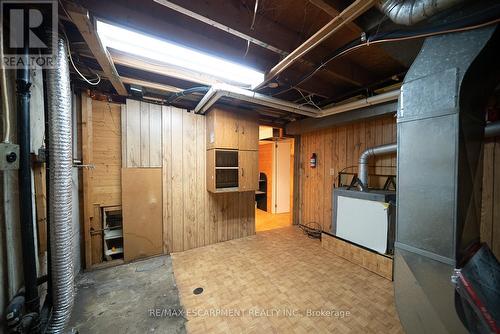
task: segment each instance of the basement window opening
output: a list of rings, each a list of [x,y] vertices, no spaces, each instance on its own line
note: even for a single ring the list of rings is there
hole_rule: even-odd
[[[212,76],[221,80],[222,82],[238,84],[245,88],[253,88],[259,85],[264,79],[264,73],[243,65],[214,56],[177,44],[143,34],[98,20],[96,23],[98,35],[104,46],[113,49],[134,55],[158,61],[167,65],[171,65]]]

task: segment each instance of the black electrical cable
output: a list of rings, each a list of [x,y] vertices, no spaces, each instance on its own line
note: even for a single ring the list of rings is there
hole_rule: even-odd
[[[209,88],[210,87],[205,86],[201,86],[199,87],[195,87],[184,90],[179,92],[173,93],[167,98],[166,102],[169,104],[176,102],[176,101],[184,96],[189,95],[195,93],[204,93],[208,92]]]
[[[472,15],[467,16],[453,21],[447,22],[409,29],[404,29],[386,32],[377,32],[370,36],[366,36],[366,40],[358,38],[348,43],[335,51],[323,59],[318,66],[297,80],[297,83],[288,86],[284,89],[272,95],[277,95],[289,90],[295,88],[308,80],[324,67],[330,62],[337,58],[362,47],[368,46],[375,44],[422,38],[425,37],[448,33],[475,29],[500,22],[500,3],[489,7],[481,11],[476,12]]]

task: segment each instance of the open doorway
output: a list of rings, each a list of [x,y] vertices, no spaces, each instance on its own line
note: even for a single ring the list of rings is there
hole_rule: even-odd
[[[259,189],[256,193],[256,232],[289,226],[292,224],[293,199],[294,149],[294,138],[283,138],[281,135],[281,129],[274,129],[270,127],[260,126],[259,155]]]

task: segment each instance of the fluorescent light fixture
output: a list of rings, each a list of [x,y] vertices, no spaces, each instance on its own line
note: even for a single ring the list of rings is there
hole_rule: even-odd
[[[198,72],[210,75],[220,79],[222,81],[228,81],[233,82],[253,88],[259,85],[264,79],[264,73],[258,71],[249,67],[244,66],[179,45],[126,29],[97,20],[97,32],[104,46],[112,48],[128,53]]]

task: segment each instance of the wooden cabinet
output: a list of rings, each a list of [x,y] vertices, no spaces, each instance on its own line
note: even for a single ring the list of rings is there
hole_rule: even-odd
[[[207,190],[214,193],[229,192],[257,191],[258,187],[258,151],[227,150],[225,149],[211,149],[207,151]]]
[[[258,140],[259,135],[258,120],[257,113],[243,110],[236,110],[216,108],[212,108],[207,115],[207,190],[214,193],[227,192],[235,192],[254,191],[258,190]]]
[[[259,177],[258,168],[258,151],[247,151],[239,150],[239,191],[254,191],[258,190],[258,175]]]
[[[223,192],[239,191],[239,159],[238,150],[212,149],[207,151],[207,190],[214,193]]]
[[[207,115],[207,149],[212,149],[216,148],[221,149],[258,150],[258,119],[256,113],[242,110],[235,110],[216,108],[212,108]]]
[[[259,132],[258,121],[258,117],[256,113],[243,112],[239,117],[238,126],[238,150],[253,150],[258,151]]]

